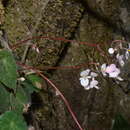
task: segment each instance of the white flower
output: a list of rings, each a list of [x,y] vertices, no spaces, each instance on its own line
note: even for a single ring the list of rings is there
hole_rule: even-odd
[[[90,70],[91,69],[87,69],[83,71],[80,73],[81,78],[80,79],[81,86],[82,85],[84,87],[88,86],[89,82],[89,78],[91,78],[91,76],[89,76]]]
[[[24,77],[20,77],[19,79],[18,77],[18,80],[23,82],[24,80],[25,82],[25,78]]]
[[[34,126],[28,126],[28,130],[35,130]]]
[[[80,74],[81,78],[80,79],[80,83],[84,88],[85,90],[89,90],[90,88],[94,88],[94,86],[97,90],[98,89],[98,85],[97,87],[98,81],[94,79],[94,78],[98,76],[98,74],[94,72],[90,72],[90,69],[88,69],[86,70],[81,72]]]
[[[120,69],[116,67],[116,65],[115,64],[111,64],[107,66],[105,65],[107,64],[103,64],[101,67],[101,71],[104,76],[106,76],[108,74],[109,77],[112,78],[119,79],[117,80],[123,81],[123,80],[120,76],[119,78],[120,70]]]
[[[88,76],[88,75],[90,71],[90,69],[86,69],[86,70],[81,72],[80,75],[82,77]]]
[[[125,63],[123,59],[124,59],[124,56],[123,55],[119,55],[119,52],[116,56],[117,59],[121,67],[122,66],[123,67]]]
[[[113,48],[109,48],[108,51],[109,54],[114,54],[115,50]]]
[[[39,48],[36,48],[36,52],[39,53],[40,53]]]
[[[87,78],[80,78],[80,82],[83,87],[89,86],[88,85],[89,83],[89,79]]]
[[[106,64],[102,64],[101,67],[101,71],[104,77],[105,76],[107,75],[105,71],[106,71]]]
[[[92,77],[97,77],[99,75],[97,73],[93,72],[91,72],[90,75]]]
[[[32,50],[37,51],[35,52],[40,53],[39,49],[34,43],[32,46]]]
[[[122,78],[118,76],[118,77],[115,78],[119,80],[122,81],[124,80]]]
[[[128,43],[128,47],[130,50],[130,43]]]
[[[100,88],[96,85],[98,85],[98,81],[93,78],[90,82],[90,84],[86,86],[84,86],[85,91],[86,90],[90,90],[88,89],[94,88],[98,89]]]
[[[130,47],[130,42],[128,45],[127,51],[125,53],[125,57],[127,61],[129,57]]]
[[[129,52],[128,49],[125,53],[125,57],[127,61],[129,57]]]
[[[89,85],[84,87],[85,90],[89,90],[90,89]]]
[[[100,88],[96,85],[98,85],[98,81],[93,78],[91,82],[90,83],[89,87],[91,88],[95,88],[98,89]]]
[[[109,77],[115,78],[116,77],[120,74],[120,69],[117,68],[115,64],[111,64],[108,66],[107,67],[105,72],[109,74]]]
[[[119,69],[115,69],[113,72],[109,73],[109,77],[115,78],[118,77],[119,73],[120,75],[120,70]]]

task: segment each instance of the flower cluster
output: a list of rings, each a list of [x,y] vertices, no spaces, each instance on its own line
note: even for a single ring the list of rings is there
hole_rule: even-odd
[[[120,44],[118,48],[114,47],[116,48],[109,48],[108,51],[109,54],[114,56],[115,53],[115,55],[116,60],[119,64],[121,68],[122,67],[125,65],[125,61],[128,60],[129,56],[130,48],[130,43],[128,44],[128,48],[124,48],[120,42]],[[120,72],[120,68],[117,68],[115,64],[111,64],[107,66],[106,64],[102,64],[101,69],[101,73],[102,71],[103,76],[107,76],[107,74],[110,78],[114,78],[117,79],[121,81],[123,81],[123,79],[118,75],[122,72]],[[125,54],[120,54],[119,51],[120,50],[125,50],[124,53]]]
[[[117,79],[115,80],[123,81],[123,79],[119,76],[121,72],[120,67],[122,67],[126,64],[124,63],[129,59],[130,53],[129,55],[130,51],[130,43],[129,43],[127,48],[123,47],[122,43],[119,44],[119,45],[113,48],[109,48],[108,51],[108,52],[114,59],[115,63],[118,63],[118,67],[117,65],[113,63],[108,65],[106,63],[102,64],[100,70],[102,74],[105,78],[107,76],[110,78]],[[100,88],[96,85],[98,85],[98,81],[94,78],[98,76],[98,74],[94,72],[90,71],[90,69],[85,70],[80,73],[81,78],[80,76],[80,82],[83,87],[87,90],[91,89],[89,88],[94,88],[98,89]]]
[[[83,89],[89,90],[90,88],[94,88],[99,89],[97,85],[98,85],[98,81],[94,78],[98,76],[98,74],[94,72],[90,71],[90,69],[88,69],[86,70],[81,72],[80,74],[81,78],[80,76],[80,81],[81,85],[85,88]]]
[[[103,75],[103,76],[107,76],[107,74],[110,78],[114,78],[117,79],[121,81],[123,81],[123,79],[119,76],[120,72],[120,69],[116,67],[116,65],[115,64],[111,64],[107,66],[108,65],[105,64],[101,65],[101,71]]]
[[[129,56],[130,56],[129,51],[130,53],[130,42],[128,45],[128,48],[121,47],[123,46],[121,45],[119,49],[121,50],[125,50],[124,54],[120,54],[118,51],[120,51],[116,48],[109,48],[108,51],[109,54],[112,55],[116,54],[116,56],[115,56],[117,61],[118,61],[119,64],[122,68],[125,64],[125,61],[128,60]]]

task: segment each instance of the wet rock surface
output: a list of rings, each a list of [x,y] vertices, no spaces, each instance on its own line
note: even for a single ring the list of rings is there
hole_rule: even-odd
[[[10,43],[14,44],[16,41],[29,36],[37,36],[41,35],[55,37],[63,37],[67,39],[77,40],[71,44],[67,44],[61,41],[41,39],[33,40],[30,42],[36,43],[39,48],[40,52],[39,54],[30,49],[26,61],[31,64],[44,70],[44,66],[53,66],[57,65],[62,66],[71,66],[83,64],[87,65],[78,69],[70,68],[72,69],[46,71],[47,76],[53,81],[65,96],[71,105],[79,120],[84,129],[85,130],[110,130],[115,116],[118,112],[124,115],[124,117],[130,122],[129,110],[130,106],[129,100],[130,100],[129,89],[130,83],[129,76],[129,61],[122,69],[122,75],[126,80],[119,84],[114,80],[107,78],[105,78],[99,73],[99,90],[93,89],[88,91],[84,90],[79,81],[79,74],[83,69],[89,68],[98,72],[96,66],[87,64],[90,62],[102,63],[107,62],[111,63],[111,60],[107,59],[101,55],[100,51],[95,48],[84,45],[80,45],[77,41],[83,41],[100,45],[102,45],[102,49],[107,53],[107,49],[112,45],[110,43],[114,40],[126,39],[129,40],[129,30],[130,10],[129,6],[130,4],[128,0],[97,0],[93,1],[91,0],[71,1],[53,0],[48,2],[46,7],[42,11],[43,3],[48,0],[29,1],[31,0],[21,1],[11,0],[5,8],[6,13],[4,23],[2,27],[7,33]],[[38,130],[74,130],[78,129],[66,107],[59,96],[56,96],[55,91],[53,91],[48,83],[44,82],[44,90],[37,94],[32,95],[32,101],[34,104],[31,108],[30,115],[32,118],[31,124]],[[21,59],[25,48],[23,47],[15,52],[19,55],[19,59]],[[36,26],[34,33],[31,34],[32,30]],[[37,26],[36,25],[39,17],[40,19]]]
[[[42,1],[36,1],[34,2],[29,0],[27,1],[20,2],[18,1],[14,1],[10,2],[10,3],[6,10],[7,10],[6,16],[5,23],[3,27],[7,32],[9,38],[12,44],[13,44],[19,39],[26,38],[34,36],[38,36],[42,35],[43,36],[57,38],[55,37],[60,37],[67,38],[67,39],[71,38],[82,16],[82,14],[84,10],[83,6],[79,3],[72,1],[52,0],[47,2],[46,0]],[[30,50],[27,59],[28,57],[29,62],[35,66],[38,66],[42,68],[44,64],[45,65],[55,65],[57,62],[61,53],[66,45],[63,42],[55,40],[46,40],[42,38],[43,39],[39,39],[31,41],[33,43],[35,42],[40,51],[40,53],[35,53],[31,48]],[[17,50],[19,51],[19,55],[22,55],[24,48],[23,48],[21,53],[21,50]],[[47,3],[48,4],[44,7],[45,3]],[[42,67],[41,66],[42,63]]]

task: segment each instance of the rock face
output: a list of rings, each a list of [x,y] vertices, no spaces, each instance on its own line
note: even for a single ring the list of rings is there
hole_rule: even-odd
[[[121,2],[120,11],[120,18],[124,26],[124,30],[126,30],[126,32],[130,33],[129,22],[130,24],[130,6],[129,8],[130,4],[130,1],[126,0],[124,0]]]
[[[45,36],[47,38],[31,40],[28,43],[35,43],[39,49],[40,53],[35,52],[32,48],[30,48],[25,60],[26,62],[43,70],[45,66],[64,66],[66,65],[71,66],[83,64],[86,65],[78,69],[70,68],[72,69],[58,70],[54,70],[44,71],[48,76],[58,87],[70,103],[84,130],[88,129],[91,130],[109,130],[111,129],[115,114],[119,112],[125,116],[128,121],[130,121],[129,110],[130,106],[129,99],[129,91],[123,91],[124,87],[129,86],[129,79],[126,84],[123,82],[119,85],[114,81],[108,78],[105,78],[99,73],[99,90],[93,89],[87,91],[83,89],[79,82],[79,73],[83,70],[88,68],[96,71],[97,66],[88,64],[88,63],[93,62],[102,64],[106,62],[110,64],[112,60],[100,54],[102,53],[96,48],[85,45],[81,45],[76,41],[84,41],[88,43],[94,43],[101,46],[102,50],[107,53],[107,49],[110,47],[113,40],[128,39],[129,33],[130,10],[128,5],[130,5],[129,0],[82,0],[80,1],[76,0],[72,1],[68,0],[36,0],[38,1],[26,0],[21,1],[15,0],[11,0],[5,7],[5,18],[2,27],[7,33],[8,39],[12,45],[18,40],[34,36]],[[30,115],[32,118],[31,124],[38,130],[74,130],[78,129],[67,110],[65,104],[61,101],[60,97],[55,95],[55,91],[53,91],[49,85],[45,81],[44,88],[39,94],[35,94],[31,97],[34,104],[31,108]],[[25,45],[15,51],[20,61],[23,56],[23,52],[25,49]],[[57,37],[62,37],[75,40],[75,42],[67,44],[60,40],[56,40]],[[129,76],[129,61],[122,71],[124,75],[123,77],[128,78]],[[48,37],[54,38],[51,41]]]
[[[9,38],[12,43],[16,42],[16,39],[21,39],[27,37],[35,36],[39,36],[41,35],[55,38],[56,37],[63,37],[68,39],[73,35],[82,15],[82,13],[84,9],[82,5],[73,1],[69,2],[70,1],[54,0],[49,1],[44,0],[44,1],[41,0],[33,2],[31,0],[23,1],[24,2],[14,1],[10,2],[8,7],[7,8],[6,18],[5,22],[4,27],[7,32]],[[29,52],[28,60],[34,65],[38,66],[42,68],[43,66],[44,65],[55,65],[57,62],[61,53],[65,46],[61,41],[40,39],[36,39],[38,40],[33,40],[34,43],[35,41],[38,48],[39,46],[40,53],[38,54],[31,50]],[[19,51],[20,54],[24,51],[19,50],[20,52]],[[46,2],[46,7],[45,5]],[[41,66],[42,63],[42,67]]]
[[[101,19],[107,23],[112,24],[110,25],[119,29],[121,32],[121,30],[124,31],[125,35],[128,34],[129,36],[129,23],[130,11],[129,7],[130,3],[128,0],[94,0],[93,2],[90,0],[83,0],[81,1],[85,4],[89,11],[95,15],[96,15],[97,18]]]
[[[97,14],[98,15],[103,18],[103,17],[109,19],[110,22],[110,19],[112,23],[113,21],[113,23],[119,20],[119,16],[120,12],[119,7],[120,9],[121,0],[94,0],[93,2],[90,0],[82,0],[85,4],[86,2],[86,5],[92,12]]]

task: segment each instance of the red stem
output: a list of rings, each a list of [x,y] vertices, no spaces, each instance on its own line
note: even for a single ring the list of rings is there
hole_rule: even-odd
[[[51,69],[49,70],[62,69],[79,69],[88,65],[88,64],[91,65],[99,65],[99,63],[91,62],[89,63],[79,65],[71,66],[58,66],[52,67],[54,66],[50,67],[52,66],[48,67],[50,66],[43,66],[43,68],[35,68],[35,69],[43,71],[44,70]],[[23,65],[26,66],[24,64],[17,62],[18,65]],[[31,67],[29,69],[35,70],[34,69],[34,67],[29,66]]]
[[[23,44],[30,40],[37,39],[43,39],[52,40],[56,40],[66,42],[72,42],[70,43],[76,42],[80,44],[85,44],[92,47],[97,47],[97,44],[94,44],[90,43],[92,44],[85,42],[80,42],[73,40],[69,40],[62,37],[56,37],[42,36],[34,36],[36,37],[29,38],[25,40],[23,40],[19,42],[18,42],[10,48],[15,49],[22,44]]]
[[[26,69],[31,69],[35,71],[36,73],[37,74],[43,78],[45,80],[52,86],[55,91],[57,91],[60,96],[64,102],[66,106],[68,109],[68,110],[70,113],[73,119],[77,125],[79,129],[79,130],[83,130],[83,129],[77,119],[73,111],[72,112],[72,108],[71,108],[69,103],[62,93],[60,91],[54,84],[54,82],[53,84],[51,80],[50,80],[38,70],[30,66],[25,65],[20,63],[16,63]]]

